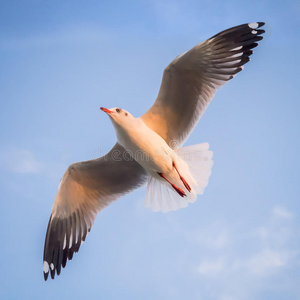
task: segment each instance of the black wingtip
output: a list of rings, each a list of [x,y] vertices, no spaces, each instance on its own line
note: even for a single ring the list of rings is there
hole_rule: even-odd
[[[265,22],[256,22],[259,24],[258,28],[264,26],[265,24]]]
[[[49,273],[50,272],[44,273],[46,272],[43,272],[44,276],[44,280],[47,281]]]
[[[250,57],[253,53],[253,48],[257,47],[259,41],[263,39],[262,34],[266,31],[262,29],[257,29],[264,25],[264,22],[253,22],[251,23],[247,23],[227,29],[215,35],[207,40],[210,42],[202,44],[209,49],[205,49],[202,51],[210,51],[210,58],[213,62],[212,66],[209,71],[210,77],[221,81],[225,82],[234,78],[236,74],[243,70],[243,66],[250,61]],[[216,86],[222,85],[220,84]]]
[[[80,209],[78,209],[66,218],[54,217],[51,215],[48,225],[45,242],[44,253],[44,262],[43,269],[45,282],[50,276],[53,280],[56,275],[60,275],[62,268],[65,268],[68,260],[72,260],[74,253],[78,252],[82,242],[86,239],[87,234],[91,229],[84,220],[86,218]]]

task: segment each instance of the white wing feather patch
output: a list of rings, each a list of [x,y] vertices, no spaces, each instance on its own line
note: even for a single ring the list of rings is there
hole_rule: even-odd
[[[253,23],[249,23],[248,25],[251,29],[255,29],[259,27],[259,23],[255,22]]]

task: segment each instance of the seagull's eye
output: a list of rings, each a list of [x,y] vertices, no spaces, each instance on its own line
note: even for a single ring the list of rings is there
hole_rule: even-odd
[[[119,109],[118,107],[116,110],[117,113],[120,113],[121,111],[120,107]]]

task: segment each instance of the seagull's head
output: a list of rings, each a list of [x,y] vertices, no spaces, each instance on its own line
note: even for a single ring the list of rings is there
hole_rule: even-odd
[[[118,107],[108,109],[103,107],[100,107],[100,109],[106,113],[110,118],[114,125],[118,125],[122,127],[126,127],[126,125],[132,123],[132,120],[135,119],[129,112],[121,108],[116,108]]]

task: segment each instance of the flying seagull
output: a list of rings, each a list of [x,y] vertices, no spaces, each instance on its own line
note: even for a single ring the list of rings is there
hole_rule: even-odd
[[[115,128],[118,141],[108,154],[97,159],[71,164],[61,179],[52,209],[45,240],[43,263],[44,280],[48,279],[49,272],[52,279],[61,272],[61,267],[65,267],[68,259],[72,259],[74,252],[78,252],[92,226],[97,214],[112,202],[148,182],[145,200],[145,205],[153,210],[166,212],[185,207],[196,200],[198,194],[202,194],[208,182],[212,165],[212,154],[207,143],[186,147],[181,147],[190,134],[213,97],[217,89],[235,76],[249,60],[253,49],[262,38],[264,30],[258,29],[263,26],[264,22],[255,22],[234,27],[221,32],[175,58],[164,70],[161,86],[156,101],[148,111],[138,119],[122,108],[101,108],[110,118]]]

